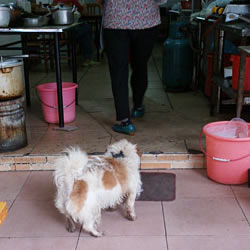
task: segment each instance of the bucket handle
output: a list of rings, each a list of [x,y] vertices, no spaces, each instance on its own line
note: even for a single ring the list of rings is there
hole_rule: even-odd
[[[37,92],[37,89],[36,91],[36,95],[37,97],[40,102],[41,103],[46,106],[50,108],[57,109],[58,109],[58,107],[49,105],[43,102],[40,98]],[[75,99],[73,99],[73,100],[70,104],[63,106],[63,109],[65,109],[70,106],[75,102]]]
[[[201,151],[206,155],[204,156],[211,158],[213,160],[223,162],[237,161],[241,160],[250,156],[250,153],[249,153],[246,155],[238,158],[232,159],[219,158],[219,157],[212,156],[207,152],[204,150],[202,145],[201,140],[203,133],[203,131],[201,131],[199,138],[199,142]]]

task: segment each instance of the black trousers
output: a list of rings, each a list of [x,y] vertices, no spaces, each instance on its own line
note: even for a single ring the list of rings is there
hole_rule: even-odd
[[[126,118],[130,118],[129,95],[128,81],[129,69],[129,60],[130,62],[132,72],[130,82],[131,83],[133,102],[134,108],[141,107],[148,84],[147,65],[149,59],[152,53],[153,45],[157,38],[158,30],[158,26],[152,28],[141,30],[130,30],[108,29],[104,29],[103,35],[104,41],[104,46],[108,60],[113,94],[116,112],[116,119],[120,121]]]

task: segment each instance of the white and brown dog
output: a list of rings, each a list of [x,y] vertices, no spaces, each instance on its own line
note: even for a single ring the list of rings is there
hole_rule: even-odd
[[[132,144],[124,139],[108,146],[107,150],[103,158],[97,157],[88,158],[87,154],[79,149],[74,147],[66,149],[66,155],[59,157],[56,161],[56,169],[54,174],[54,178],[57,189],[57,193],[55,201],[55,205],[61,213],[65,215],[66,219],[66,229],[71,232],[76,230],[75,223],[80,223],[85,231],[89,232],[96,237],[103,235],[97,228],[101,219],[101,209],[112,208],[124,202],[126,211],[126,217],[130,220],[136,220],[136,215],[134,207],[136,197],[138,197],[141,191],[141,181],[139,169],[140,165],[140,153],[137,149],[136,145]]]

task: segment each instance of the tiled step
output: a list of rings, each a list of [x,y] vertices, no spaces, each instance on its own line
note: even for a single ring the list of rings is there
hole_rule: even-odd
[[[141,161],[141,169],[151,169],[155,170],[160,169],[182,169],[201,168],[205,168],[205,158],[203,154],[196,154],[174,153],[169,153],[165,154],[143,154]],[[27,156],[0,156],[0,171],[14,171],[37,170],[54,170],[55,168],[54,163],[53,165],[54,160],[59,156],[57,155],[31,155]]]

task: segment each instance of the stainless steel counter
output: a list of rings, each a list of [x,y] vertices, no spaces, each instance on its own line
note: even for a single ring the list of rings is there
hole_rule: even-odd
[[[234,22],[230,23],[220,23],[218,24],[219,28],[234,34],[241,37],[250,37],[250,24],[248,24],[245,22]]]
[[[77,23],[72,23],[74,24],[66,25],[56,26],[48,25],[50,26],[32,27],[15,27],[1,28],[0,26],[0,32],[3,33],[56,33],[61,33],[71,29],[77,26],[79,24]]]
[[[234,22],[229,22],[227,23],[223,22],[219,22],[217,25],[219,29],[230,32],[238,36],[245,37],[250,37],[250,24],[247,23],[242,21],[232,21]],[[216,21],[216,19],[210,18],[209,18],[206,20],[206,17],[202,16],[199,16],[195,18],[195,21],[205,21],[205,20],[211,23]]]

